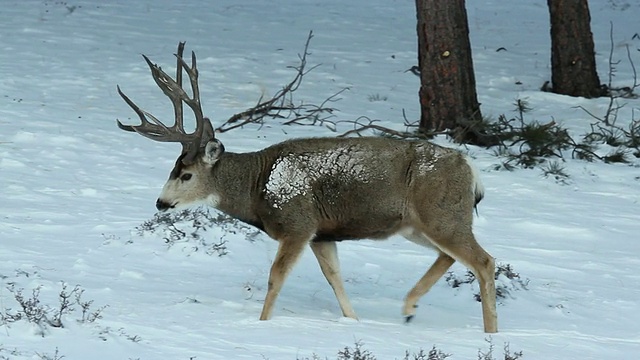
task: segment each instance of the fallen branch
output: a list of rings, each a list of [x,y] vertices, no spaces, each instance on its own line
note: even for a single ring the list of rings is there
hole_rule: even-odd
[[[265,101],[261,96],[256,105],[244,111],[233,115],[220,126],[216,128],[216,132],[222,133],[251,124],[263,124],[265,118],[273,118],[290,119],[283,124],[310,125],[328,125],[329,128],[335,130],[335,123],[328,120],[336,109],[325,105],[341,100],[337,97],[348,88],[341,90],[324,100],[320,105],[308,104],[302,102],[296,105],[293,100],[293,94],[299,87],[302,82],[304,76],[319,66],[319,64],[307,69],[307,55],[309,55],[309,45],[314,33],[310,32],[307,38],[302,54],[298,55],[300,62],[297,66],[288,66],[297,72],[294,78],[271,98]]]

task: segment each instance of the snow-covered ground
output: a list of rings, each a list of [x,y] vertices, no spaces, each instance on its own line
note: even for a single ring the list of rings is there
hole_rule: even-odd
[[[135,228],[154,216],[154,202],[181,149],[118,130],[114,119],[135,122],[135,115],[116,93],[116,83],[143,108],[166,120],[172,117],[171,105],[154,83],[140,53],[172,70],[176,45],[184,40],[198,55],[204,112],[218,122],[255,104],[263,92],[270,96],[289,80],[310,29],[314,31],[309,62],[322,65],[306,76],[297,98],[317,103],[343,88],[337,119],[353,119],[362,114],[401,129],[403,108],[410,120],[418,118],[418,78],[405,70],[417,63],[414,1],[367,0],[194,1],[69,1],[3,0],[0,11],[0,314],[16,313],[15,291],[22,289],[27,300],[38,287],[41,304],[56,308],[62,283],[83,288],[82,301],[92,301],[91,311],[107,306],[95,322],[83,322],[80,307],[62,317],[64,328],[40,328],[23,320],[0,326],[0,359],[33,359],[62,357],[70,359],[258,359],[335,358],[337,351],[358,341],[380,359],[401,359],[406,351],[415,352],[435,346],[457,359],[476,359],[478,349],[487,349],[479,307],[470,288],[452,289],[443,279],[422,299],[414,321],[405,325],[400,313],[403,297],[434,259],[435,254],[397,237],[385,242],[342,242],[339,248],[345,285],[361,321],[343,320],[336,301],[312,254],[307,252],[294,269],[278,299],[272,321],[258,321],[276,241],[235,226],[212,227],[204,234],[210,243],[225,239],[228,255],[211,255],[187,242],[167,247],[161,233],[140,233]],[[498,358],[504,342],[529,359],[631,359],[640,355],[640,243],[640,173],[637,166],[566,161],[569,184],[559,184],[538,170],[494,171],[501,160],[490,150],[470,148],[487,190],[474,226],[478,239],[499,263],[508,263],[529,282],[526,290],[515,291],[498,307],[500,333],[492,336]],[[550,78],[548,16],[545,3],[531,0],[512,2],[467,2],[479,99],[485,115],[512,114],[515,98],[527,99],[534,110],[526,116],[544,122],[555,120],[579,135],[587,131],[590,118],[576,105],[603,115],[608,99],[585,100],[539,92],[540,85]],[[590,1],[600,77],[607,82],[610,20],[614,25],[614,58],[621,60],[613,83],[631,86],[633,76],[624,45],[628,44],[639,66],[638,2],[620,0]],[[282,127],[274,120],[263,127],[249,127],[219,135],[229,152],[251,151],[292,137],[334,135],[323,127]],[[619,121],[628,121],[639,100],[626,100]],[[457,263],[451,270],[463,276],[465,269]]]

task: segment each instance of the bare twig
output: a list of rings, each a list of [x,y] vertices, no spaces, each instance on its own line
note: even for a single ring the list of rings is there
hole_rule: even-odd
[[[294,78],[271,98],[268,101],[261,97],[255,106],[232,116],[216,129],[217,132],[222,133],[250,124],[263,124],[264,118],[275,118],[290,119],[284,124],[309,125],[325,125],[329,124],[329,128],[335,128],[333,122],[328,121],[335,109],[325,105],[341,100],[337,97],[348,88],[341,90],[324,100],[320,105],[308,104],[305,103],[295,104],[293,100],[293,94],[299,87],[305,75],[319,66],[319,64],[307,69],[307,55],[309,55],[309,45],[314,33],[310,32],[307,38],[302,54],[298,55],[300,63],[296,66],[288,66],[297,72]]]
[[[609,35],[610,41],[609,64],[608,79],[608,85],[609,103],[603,120],[606,125],[609,125],[609,119],[613,116],[614,120],[617,116],[617,112],[618,108],[613,106],[617,98],[613,95],[612,88],[612,79],[616,70],[616,65],[620,63],[617,61],[614,65],[613,58],[614,47],[613,30],[613,24],[614,23],[610,22],[610,31]]]
[[[632,95],[636,88],[640,87],[640,83],[638,81],[637,73],[635,65],[631,55],[630,47],[627,43],[625,47],[626,47],[627,57],[629,61],[632,70],[633,78],[633,85],[630,92]]]
[[[613,27],[613,23],[614,22],[610,21],[610,27],[609,38],[610,42],[609,61],[608,83],[607,85],[610,90],[612,86],[612,79],[614,75],[615,71],[615,67],[614,65],[613,58],[614,48]],[[615,63],[615,64],[615,65],[619,64],[619,61]]]
[[[620,62],[614,62],[613,57],[614,46],[613,31],[613,25],[611,22],[610,31],[610,44],[609,61],[608,84],[607,94],[609,99],[607,107],[603,116],[599,116],[593,113],[581,106],[577,107],[586,113],[596,121],[590,124],[591,132],[584,135],[582,143],[575,145],[574,154],[578,152],[598,159],[607,161],[607,156],[599,156],[589,149],[592,143],[602,143],[619,148],[620,152],[626,152],[624,148],[629,149],[635,149],[634,155],[640,157],[640,120],[636,120],[633,109],[632,108],[631,120],[627,128],[617,124],[619,110],[623,108],[626,104],[619,105],[618,98],[637,98],[633,91],[640,86],[638,82],[637,73],[628,44],[626,47],[627,57],[631,66],[633,77],[633,85],[617,88],[612,88],[612,80],[616,72],[616,67]]]
[[[411,123],[405,118],[405,125],[408,130],[401,131],[375,124],[375,123],[381,120],[372,119],[366,116],[361,116],[354,120],[346,120],[340,121],[337,123],[346,124],[352,124],[354,128],[337,136],[340,137],[345,137],[353,135],[363,136],[363,132],[370,130],[376,131],[385,136],[389,136],[406,139],[429,139],[436,135],[449,133],[445,131],[441,132],[428,133],[417,131],[411,131],[409,128],[416,127],[415,123]]]
[[[333,113],[336,109],[327,106],[328,103],[333,103],[342,100],[338,96],[350,88],[344,88],[323,101],[320,105],[308,104],[301,103],[300,105],[295,108],[290,109],[291,112],[295,117],[284,122],[283,125],[299,125],[306,126],[323,125],[335,132],[336,128],[336,122],[329,119],[335,116]],[[320,114],[327,114],[322,118]]]

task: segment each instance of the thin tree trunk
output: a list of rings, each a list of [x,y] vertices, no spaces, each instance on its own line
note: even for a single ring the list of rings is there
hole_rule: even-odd
[[[551,28],[551,54],[552,76],[552,91],[559,94],[584,97],[588,98],[602,96],[603,92],[596,69],[593,37],[590,27],[590,14],[587,0],[548,0]]]
[[[421,109],[420,130],[426,132],[452,129],[457,141],[475,142],[475,133],[468,131],[473,123],[482,119],[476,92],[467,18],[464,0],[416,0],[417,16],[418,52],[421,83],[419,94]]]

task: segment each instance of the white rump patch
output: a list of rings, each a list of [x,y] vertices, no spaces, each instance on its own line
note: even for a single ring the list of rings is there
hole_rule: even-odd
[[[472,193],[476,199],[481,199],[484,195],[485,189],[480,179],[480,175],[477,167],[473,164],[472,160],[469,156],[465,156],[465,159],[471,171],[472,175],[472,187],[471,189]]]

